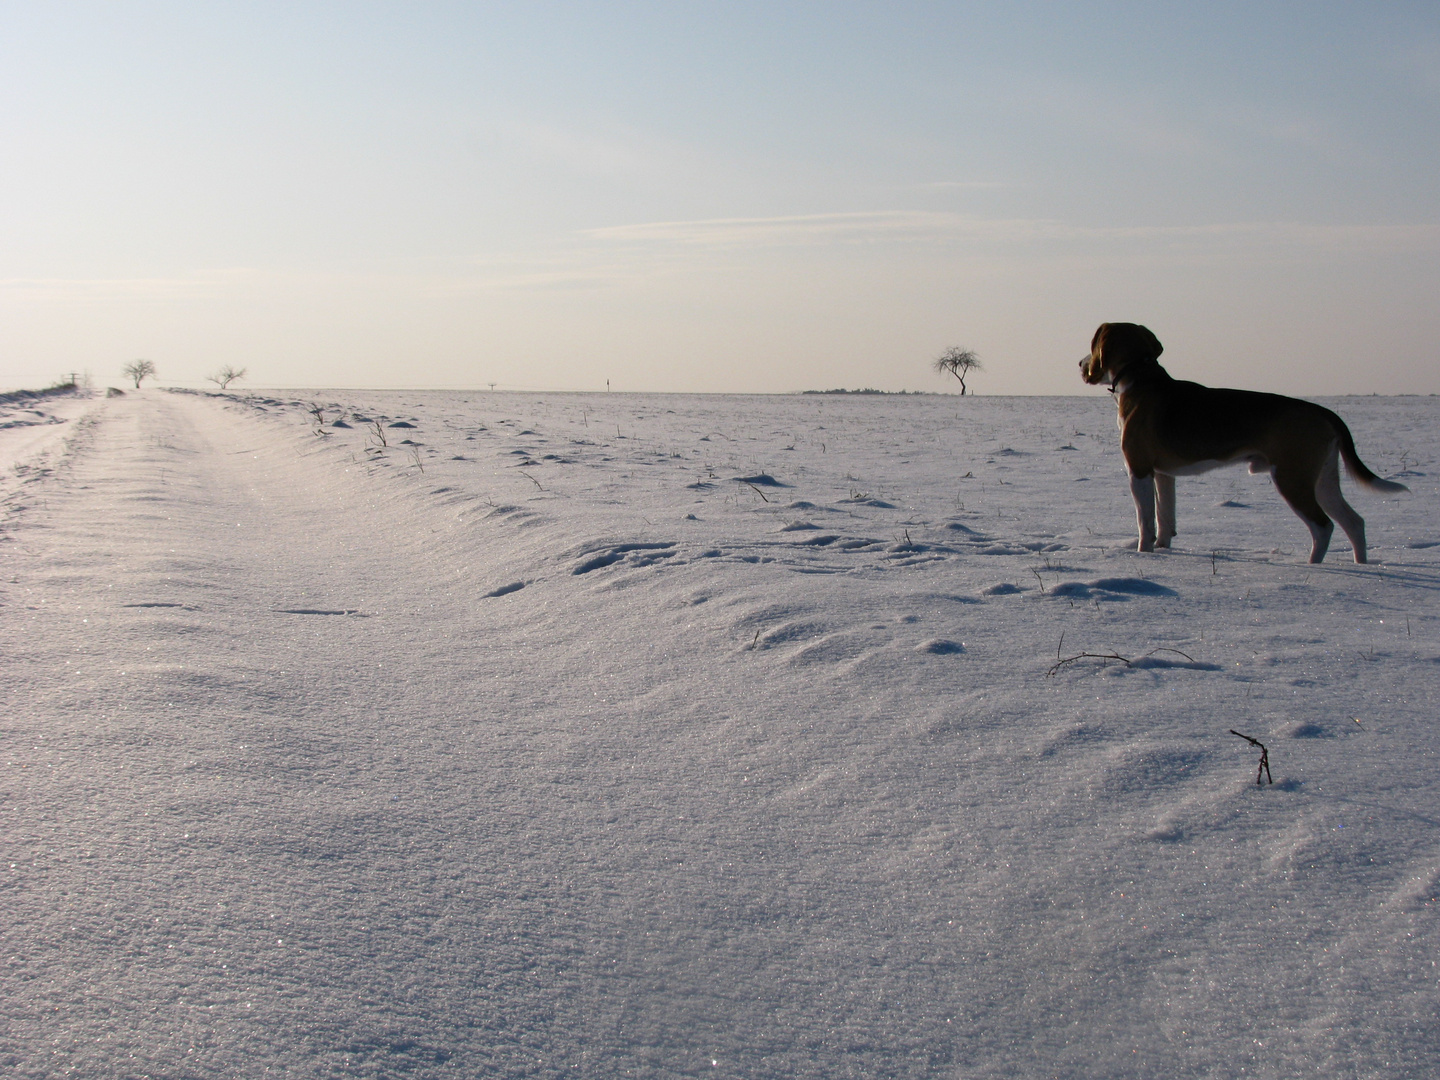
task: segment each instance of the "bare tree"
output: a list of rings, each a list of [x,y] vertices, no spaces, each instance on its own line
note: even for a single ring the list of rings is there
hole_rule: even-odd
[[[238,369],[230,365],[225,365],[213,374],[207,377],[209,381],[216,383],[221,391],[226,390],[231,382],[243,379],[247,373],[247,369],[243,368]]]
[[[952,347],[934,361],[934,368],[939,374],[950,373],[960,381],[962,397],[967,393],[965,378],[971,372],[983,370],[982,365],[977,355],[971,350],[958,347]]]
[[[135,388],[139,388],[144,378],[156,376],[156,366],[151,360],[141,359],[125,365],[122,369],[122,373],[128,378],[133,380]]]

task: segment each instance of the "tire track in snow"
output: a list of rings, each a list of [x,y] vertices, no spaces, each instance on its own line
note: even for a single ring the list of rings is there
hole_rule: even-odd
[[[308,1075],[352,1070],[413,1071],[464,1059],[464,1073],[519,1072],[534,1053],[512,1033],[539,1030],[582,947],[553,867],[535,868],[545,840],[501,797],[515,770],[477,687],[455,702],[451,635],[466,624],[464,605],[446,593],[453,571],[418,509],[310,455],[289,436],[202,398],[148,392],[105,403],[88,451],[50,495],[48,512],[26,537],[36,556],[11,555],[11,600],[24,606],[6,622],[8,744],[53,747],[53,768],[28,772],[8,792],[23,824],[6,852],[13,864],[3,939],[11,967],[8,1046],[47,1046],[80,1071],[167,1071],[176,1061],[207,1075],[242,1075],[259,1059]],[[369,619],[296,617],[282,610],[363,612]],[[56,1062],[21,1055],[21,1075],[41,1075]]]

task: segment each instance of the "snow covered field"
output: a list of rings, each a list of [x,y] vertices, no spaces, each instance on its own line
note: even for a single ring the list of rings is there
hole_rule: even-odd
[[[227,396],[151,391],[0,408],[63,420],[1,428],[0,831],[0,1067],[15,1077],[1431,1077],[1440,1074],[1440,398],[1334,398],[1369,466],[1414,490],[1386,500],[1345,485],[1368,525],[1373,564],[1357,568],[1341,535],[1323,566],[1307,566],[1308,533],[1264,479],[1235,469],[1181,481],[1177,550],[1139,556],[1110,398],[580,396],[345,392]],[[1256,787],[1257,752],[1230,728],[1267,743],[1275,784]]]

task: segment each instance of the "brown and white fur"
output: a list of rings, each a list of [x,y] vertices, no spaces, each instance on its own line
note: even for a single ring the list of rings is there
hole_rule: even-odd
[[[1367,562],[1364,520],[1341,496],[1338,460],[1343,459],[1352,478],[1373,491],[1389,493],[1408,491],[1404,485],[1378,478],[1358,457],[1351,433],[1339,415],[1314,403],[1275,394],[1212,388],[1172,378],[1157,361],[1164,347],[1146,327],[1131,323],[1104,323],[1096,330],[1089,355],[1080,361],[1081,376],[1087,384],[1108,383],[1118,405],[1121,442],[1139,525],[1138,551],[1168,547],[1176,534],[1175,477],[1202,473],[1224,465],[1247,463],[1251,473],[1269,472],[1279,492],[1308,527],[1312,537],[1311,564],[1323,561],[1337,520],[1351,542],[1356,563]]]

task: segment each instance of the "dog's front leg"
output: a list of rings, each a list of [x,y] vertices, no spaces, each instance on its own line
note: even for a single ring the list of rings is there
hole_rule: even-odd
[[[1162,548],[1170,548],[1170,541],[1176,534],[1176,489],[1174,476],[1157,472],[1154,476],[1154,483],[1156,495],[1156,513],[1158,521],[1158,533],[1155,546]]]
[[[1132,475],[1130,482],[1132,497],[1135,504],[1139,534],[1137,549],[1142,552],[1153,552],[1156,542],[1156,518],[1155,514],[1156,486],[1154,474],[1141,477]]]

